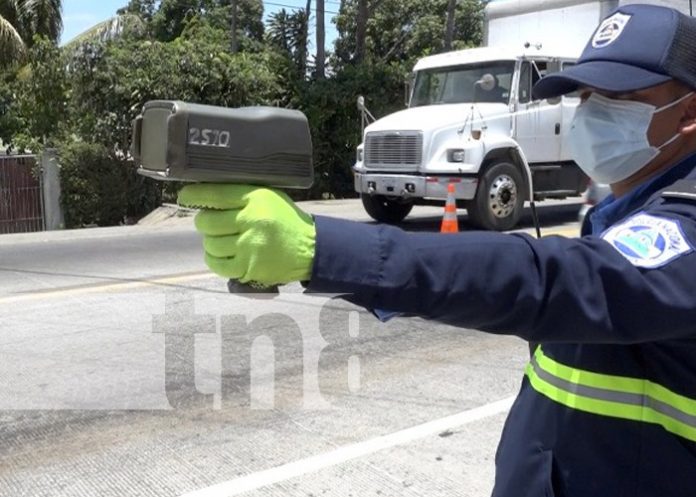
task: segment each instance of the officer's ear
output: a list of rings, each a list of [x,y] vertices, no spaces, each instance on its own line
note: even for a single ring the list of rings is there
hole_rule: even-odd
[[[696,89],[694,92],[687,100],[687,104],[685,112],[680,123],[679,131],[682,135],[686,135],[691,137],[696,136]]]

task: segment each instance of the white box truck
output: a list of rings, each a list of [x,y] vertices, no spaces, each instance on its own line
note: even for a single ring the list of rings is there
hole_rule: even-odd
[[[518,222],[525,200],[579,196],[586,187],[588,179],[571,159],[564,138],[580,98],[575,94],[549,100],[534,100],[530,91],[538,79],[575,61],[594,30],[604,16],[619,5],[619,1],[519,0],[496,0],[486,6],[485,47],[445,53],[423,58],[414,66],[414,79],[408,108],[375,121],[364,129],[363,141],[358,147],[354,173],[355,187],[369,216],[380,222],[395,223],[405,219],[414,205],[445,201],[448,183],[454,183],[458,203],[466,208],[472,222],[483,229],[508,230]]]

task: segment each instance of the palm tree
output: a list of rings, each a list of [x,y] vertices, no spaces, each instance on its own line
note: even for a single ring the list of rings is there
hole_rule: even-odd
[[[294,29],[294,21],[295,15],[288,12],[283,8],[269,16],[267,35],[269,42],[291,57],[296,47],[296,39]]]
[[[298,9],[290,13],[282,9],[270,15],[268,23],[267,37],[271,44],[278,48],[287,55],[292,62],[295,68],[297,76],[301,79],[305,78],[307,67],[308,31],[309,17],[309,1],[306,9]]]
[[[21,59],[32,44],[34,35],[42,35],[54,42],[58,41],[62,28],[62,0],[0,0],[0,64],[6,65],[7,63]]]
[[[71,50],[75,50],[84,43],[112,40],[118,39],[127,29],[141,34],[145,32],[146,26],[145,22],[139,15],[131,13],[124,12],[119,13],[115,16],[99,23],[65,43],[64,48]]]

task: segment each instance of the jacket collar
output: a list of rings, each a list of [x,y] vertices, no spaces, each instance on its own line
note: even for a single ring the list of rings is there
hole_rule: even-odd
[[[597,235],[603,233],[606,229],[643,206],[651,196],[681,179],[693,177],[696,179],[696,153],[685,158],[659,175],[652,178],[621,197],[617,199],[611,194],[593,208],[589,210],[584,220],[581,232],[583,236],[588,234]]]

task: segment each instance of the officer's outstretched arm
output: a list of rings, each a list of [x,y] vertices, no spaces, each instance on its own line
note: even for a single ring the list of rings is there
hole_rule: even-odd
[[[316,251],[309,291],[341,293],[345,299],[364,307],[412,314],[458,326],[505,334],[513,334],[533,342],[635,343],[662,339],[696,337],[696,251],[696,220],[688,217],[691,211],[664,204],[653,214],[681,226],[683,240],[662,239],[664,254],[657,259],[632,261],[607,239],[594,236],[575,238],[552,236],[537,240],[525,234],[506,234],[486,232],[447,234],[408,233],[390,226],[375,226],[319,217],[315,219],[317,230]],[[627,222],[639,225],[642,219]]]
[[[696,221],[680,210],[662,206],[658,216],[681,221],[686,249],[652,268],[633,262],[607,240],[594,236],[575,239],[553,236],[538,240],[525,235],[482,232],[447,234],[407,233],[391,226],[371,225],[317,216],[314,220],[296,207],[286,195],[269,189],[234,185],[193,185],[184,187],[178,199],[182,205],[207,207],[196,217],[196,226],[203,234],[207,265],[221,276],[267,284],[309,280],[308,291],[341,294],[343,298],[364,307],[406,313],[459,326],[516,335],[534,342],[565,341],[599,343],[629,343],[696,336],[696,279],[692,268],[696,267],[696,254],[692,248],[696,239]]]

